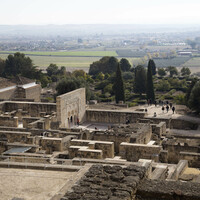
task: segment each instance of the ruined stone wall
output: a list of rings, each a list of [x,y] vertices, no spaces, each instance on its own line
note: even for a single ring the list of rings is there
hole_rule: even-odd
[[[86,115],[87,121],[92,122],[110,123],[119,124],[125,124],[128,119],[131,123],[135,123],[139,118],[144,118],[145,114],[144,112],[129,112],[117,111],[109,110],[111,111],[99,110],[91,109],[86,111]]]
[[[8,90],[1,92],[0,93],[0,99],[7,100],[9,100],[13,98],[14,93],[16,89],[15,88],[13,89]]]
[[[189,130],[187,129],[196,130],[198,128],[198,124],[193,122],[188,121],[181,119],[172,119],[171,121],[170,128],[173,129],[178,129]]]
[[[63,151],[62,144],[62,139],[60,138],[52,138],[44,137],[41,139],[41,143],[42,149],[46,150],[46,153],[49,154],[53,153],[53,151]]]
[[[160,161],[163,162],[171,163],[176,164],[180,161],[178,160],[188,160],[188,165],[191,167],[198,167],[200,163],[199,158],[200,160],[200,153],[199,155],[200,149],[198,146],[192,146],[177,144],[164,144],[163,147],[164,151],[161,152],[160,157]]]
[[[159,154],[161,150],[161,146],[155,145],[149,145],[139,144],[125,143],[121,143],[120,145],[119,154],[122,158],[123,159],[127,159],[125,160],[134,162],[138,161],[140,159],[151,159],[155,161],[159,161]]]
[[[81,122],[85,121],[85,113],[86,105],[85,88],[81,88],[71,92],[61,95],[56,98],[57,118],[58,122],[60,122],[60,127],[65,127],[67,128],[72,127],[72,126],[77,124],[77,119]]]
[[[6,140],[10,143],[18,142],[25,143],[27,142],[27,137],[28,137],[32,134],[29,132],[22,132],[6,131],[2,131],[1,129],[0,134],[0,140],[4,140],[2,141]]]
[[[142,181],[136,192],[136,200],[199,200],[200,198],[200,191],[199,189],[200,185],[199,183],[185,182],[175,181],[155,180],[144,180],[146,181]]]
[[[102,150],[102,158],[113,158],[114,156],[114,143],[112,142],[99,141],[89,140],[78,140],[74,139],[72,140],[71,141],[71,146],[84,146],[88,147],[88,149]]]
[[[27,102],[18,102],[12,101],[8,102],[9,101],[5,102],[3,110],[5,112],[10,112],[15,110],[22,109],[22,111],[24,111],[28,112],[30,116],[35,117],[40,117],[40,113],[45,112],[47,114],[51,114],[52,112],[56,112],[56,104],[54,103],[45,103]]]
[[[18,127],[18,117],[4,116],[0,116],[0,126],[16,127]]]
[[[117,166],[113,166],[93,165],[85,175],[79,182],[78,184],[73,187],[71,192],[66,193],[61,200],[86,200],[84,199],[91,200],[135,200],[135,194],[137,187],[140,182],[146,175],[146,170],[144,167],[140,167],[133,165],[126,167]]]
[[[22,119],[23,125],[24,128],[28,128],[28,125],[33,122],[37,121],[41,118],[33,117],[25,117],[27,118],[23,117]]]
[[[39,84],[36,85],[32,87],[28,88],[25,89],[25,98],[28,99],[34,99],[34,101],[38,101],[39,102],[40,101],[41,87]]]
[[[103,155],[102,150],[91,149],[90,150],[88,146],[70,146],[68,150],[69,152],[69,158],[72,159],[76,157],[81,158],[85,158],[98,159],[102,159],[103,157]]]
[[[145,119],[147,119],[151,121],[151,123],[156,124],[160,124],[158,123],[165,122],[166,124],[166,128],[170,128],[171,124],[171,119],[172,121],[171,117],[160,118],[158,117],[145,117]]]
[[[102,132],[94,132],[93,135],[93,140],[100,141],[105,141],[114,142],[114,147],[115,155],[118,155],[119,153],[119,147],[122,142],[126,142],[129,143],[130,141],[130,136],[126,135],[121,135],[109,134],[105,134]]]

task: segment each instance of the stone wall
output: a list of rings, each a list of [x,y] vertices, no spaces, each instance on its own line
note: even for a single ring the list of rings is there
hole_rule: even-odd
[[[16,127],[18,127],[18,117],[4,116],[0,116],[0,126]]]
[[[32,134],[29,132],[24,132],[8,131],[2,131],[1,129],[0,134],[0,140],[4,141],[8,141],[10,143],[18,142],[22,143],[26,143],[27,142],[27,138]]]
[[[56,112],[56,104],[54,103],[45,103],[27,102],[23,102],[8,101],[4,102],[3,112],[13,112],[11,111],[22,109],[22,111],[24,111],[28,112],[30,116],[35,117],[40,117],[40,113],[43,113],[41,112],[48,114],[52,114],[50,113]]]
[[[131,123],[137,122],[135,121],[140,118],[145,118],[143,117],[147,114],[143,112],[127,112],[123,111],[105,110],[100,110],[90,109],[86,111],[86,117],[87,121],[92,122],[110,123],[117,124],[125,124],[128,119]]]
[[[151,138],[152,133],[151,128],[149,124],[145,124],[133,123],[135,124],[123,125],[119,126],[115,126],[111,129],[107,130],[106,132],[96,131],[93,132],[92,135],[93,140],[103,141],[107,141],[114,142],[115,154],[118,155],[119,153],[119,147],[122,142],[133,143],[140,143],[145,144],[149,142]]]
[[[1,92],[0,93],[0,99],[4,100],[8,100],[13,98],[15,96],[13,96],[16,89],[16,88],[8,90]]]
[[[85,121],[85,113],[86,105],[85,88],[81,88],[71,92],[61,95],[56,98],[57,118],[58,122],[60,123],[60,127],[65,127],[67,128],[72,127],[72,126],[77,124],[77,121],[81,122]]]
[[[171,121],[170,128],[172,129],[176,129],[191,130],[189,129],[193,130],[196,130],[198,128],[198,124],[191,121],[187,121],[182,119],[172,119]]]
[[[135,198],[135,194],[137,187],[140,182],[146,175],[146,167],[140,167],[133,165],[126,167],[117,166],[113,166],[93,165],[85,175],[79,182],[78,184],[73,187],[71,192],[66,193],[62,199],[60,200],[95,200],[99,199],[104,200],[131,200]]]
[[[38,101],[39,102],[40,101],[41,87],[39,84],[36,85],[32,87],[28,88],[25,89],[25,98],[28,99],[33,99],[34,101]]]
[[[136,162],[140,159],[150,159],[158,162],[159,160],[159,154],[161,150],[161,146],[155,145],[150,145],[138,144],[126,143],[124,142],[120,144],[120,148],[119,155],[120,155],[122,159],[126,159],[128,161]]]
[[[71,141],[71,146],[80,146],[89,147],[86,149],[91,150],[101,150],[102,152],[102,158],[113,158],[114,156],[114,143],[112,142],[99,141],[89,140],[78,140],[74,139],[72,140]],[[73,158],[79,155],[75,155],[75,156],[70,157]],[[86,153],[86,150],[85,151]]]
[[[42,137],[41,140],[41,145],[43,150],[47,150],[46,151],[47,154],[51,154],[55,151],[63,151],[62,140],[62,138],[56,138]]]
[[[200,185],[199,183],[185,182],[175,181],[155,180],[144,180],[146,181],[142,181],[136,192],[136,200],[199,200],[200,198],[200,192],[199,187],[200,189]]]

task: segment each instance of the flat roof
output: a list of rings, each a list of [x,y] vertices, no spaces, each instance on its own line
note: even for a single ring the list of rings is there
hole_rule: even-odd
[[[12,148],[2,154],[18,153],[24,153],[32,148],[33,147],[16,147]]]

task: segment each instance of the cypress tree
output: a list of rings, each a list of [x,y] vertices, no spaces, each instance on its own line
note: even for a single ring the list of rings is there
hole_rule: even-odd
[[[154,88],[152,76],[152,68],[150,60],[149,61],[148,65],[147,78],[147,85],[146,89],[147,99],[151,99],[152,102],[156,101],[155,100]]]
[[[135,93],[139,93],[141,95],[146,92],[146,74],[147,76],[146,70],[143,66],[139,65],[135,68],[135,72],[134,85],[133,83],[134,88],[133,88]]]
[[[151,65],[152,71],[152,75],[156,75],[156,67],[155,63],[151,58],[149,61],[149,65]]]
[[[124,81],[123,81],[121,69],[119,64],[118,63],[116,74],[116,78],[114,86],[115,97],[116,103],[119,103],[119,101],[124,101],[125,103],[125,96],[124,85]]]

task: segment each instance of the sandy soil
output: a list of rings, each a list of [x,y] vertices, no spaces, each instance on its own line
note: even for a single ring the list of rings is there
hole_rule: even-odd
[[[1,175],[0,184],[0,199],[3,200],[10,200],[14,198],[21,198],[25,200],[47,200],[49,199],[57,193],[65,184],[71,177],[72,180],[72,176],[73,174],[78,172],[69,172],[47,171],[40,170],[18,169],[14,169],[0,168],[0,177]]]

